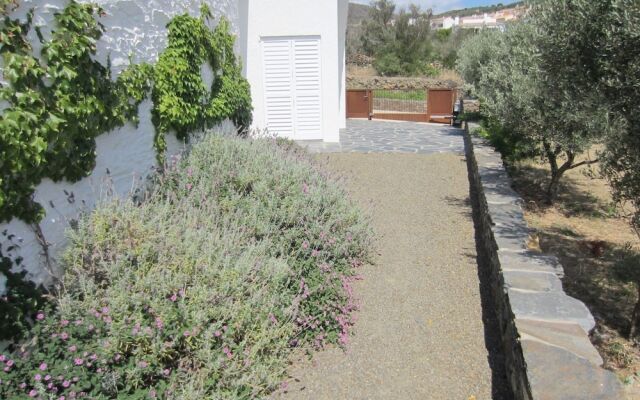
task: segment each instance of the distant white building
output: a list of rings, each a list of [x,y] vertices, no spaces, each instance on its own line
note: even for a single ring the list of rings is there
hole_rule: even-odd
[[[512,9],[506,9],[491,13],[478,14],[464,17],[454,16],[448,16],[436,18],[433,18],[431,22],[431,28],[436,30],[443,29],[461,28],[462,29],[481,29],[485,28],[494,29],[504,29],[507,23],[518,19],[523,12],[523,8],[514,8]]]

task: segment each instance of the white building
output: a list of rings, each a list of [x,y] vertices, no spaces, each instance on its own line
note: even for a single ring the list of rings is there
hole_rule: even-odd
[[[244,68],[244,74],[251,85],[254,113],[254,127],[293,139],[339,141],[339,128],[346,126],[345,89],[345,43],[348,7],[348,0],[93,0],[105,9],[106,15],[99,20],[105,27],[105,33],[97,44],[97,59],[104,63],[110,58],[115,77],[131,62],[155,62],[166,45],[168,22],[175,16],[186,13],[197,17],[201,3],[207,4],[217,18],[224,15],[230,22],[232,31],[237,35],[236,48]],[[151,117],[151,100],[145,100],[140,106],[138,127],[130,123],[111,132],[100,135],[96,140],[97,150],[96,167],[90,176],[77,182],[53,182],[47,178],[35,190],[35,200],[44,207],[46,214],[40,225],[54,261],[66,244],[64,232],[81,211],[90,211],[107,190],[125,196],[153,170],[156,155],[153,144],[154,128]],[[37,282],[50,282],[50,275],[46,270],[42,249],[32,227],[16,219],[0,225],[0,232],[7,231],[19,247],[8,256],[21,257],[29,278]],[[53,26],[53,15],[65,7],[69,0],[22,0],[10,17],[24,19],[29,9],[34,8],[34,25],[40,26],[46,38]],[[168,154],[175,154],[183,145],[172,135],[167,135]],[[41,46],[33,30],[30,39],[37,55]],[[205,82],[213,80],[212,69],[202,68]],[[4,291],[4,279],[0,274],[0,292]],[[9,239],[0,235],[0,244]]]
[[[254,125],[286,137],[298,140],[321,140],[332,142],[339,142],[339,129],[346,126],[345,91],[346,72],[345,65],[345,41],[348,7],[348,0],[242,0],[241,13],[240,51],[245,67],[246,76],[251,85],[254,110]]]

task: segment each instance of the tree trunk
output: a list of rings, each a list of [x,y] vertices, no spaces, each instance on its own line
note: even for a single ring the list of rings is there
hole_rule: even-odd
[[[551,175],[551,179],[546,191],[547,203],[550,205],[552,205],[557,196],[559,188],[559,185],[562,174],[558,170],[554,171],[552,169]]]
[[[636,283],[639,298],[638,299],[634,308],[633,314],[631,320],[631,325],[629,333],[629,337],[632,341],[636,337],[638,333],[638,329],[640,326],[640,283]]]
[[[543,144],[546,156],[550,165],[551,173],[551,179],[546,192],[546,196],[547,204],[551,205],[557,196],[559,188],[559,184],[562,177],[567,170],[574,168],[575,154],[571,151],[565,151],[566,161],[559,167],[557,157],[561,154],[562,150],[559,145],[553,150],[548,142],[544,141]]]

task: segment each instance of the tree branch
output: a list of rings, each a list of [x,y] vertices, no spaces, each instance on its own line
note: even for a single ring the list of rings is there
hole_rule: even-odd
[[[599,158],[594,160],[585,160],[575,164],[569,168],[567,169],[573,169],[581,166],[590,165],[600,162]]]

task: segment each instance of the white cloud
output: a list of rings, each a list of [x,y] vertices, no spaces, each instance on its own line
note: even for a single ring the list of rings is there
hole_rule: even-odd
[[[405,7],[412,3],[420,5],[422,9],[426,9],[431,8],[435,13],[439,13],[447,11],[454,9],[464,8],[462,0],[394,0],[395,4],[399,7]],[[371,2],[368,0],[349,0],[352,2],[363,4],[368,4]]]

